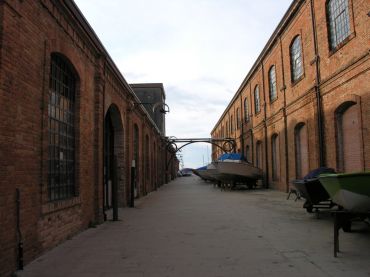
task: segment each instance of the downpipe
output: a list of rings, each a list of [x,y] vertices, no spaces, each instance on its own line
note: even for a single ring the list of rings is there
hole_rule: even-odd
[[[23,254],[23,239],[20,226],[20,191],[18,187],[16,190],[16,219],[17,239],[18,242],[17,247],[17,269],[19,270],[23,270],[24,259]]]

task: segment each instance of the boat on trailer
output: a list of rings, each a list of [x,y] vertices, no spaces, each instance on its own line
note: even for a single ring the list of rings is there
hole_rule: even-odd
[[[205,166],[192,171],[201,178],[206,181],[217,182],[218,182],[217,175],[217,171],[214,165],[212,163]]]
[[[361,172],[357,173],[328,174],[319,175],[319,180],[326,190],[330,196],[333,202],[341,206],[345,209],[352,212],[356,212],[365,213],[370,212],[370,172]]]
[[[309,172],[303,179],[297,180],[293,180],[292,183],[299,194],[302,197],[306,200],[303,206],[308,212],[312,212],[314,208],[317,213],[319,209],[327,208],[328,209],[332,208],[334,205],[331,200],[329,195],[319,180],[319,174],[331,174],[336,173],[333,168],[321,167],[316,169]]]
[[[262,178],[263,173],[261,169],[254,166],[250,163],[246,161],[243,156],[237,153],[233,153],[229,154],[223,154],[218,160],[214,162],[215,168],[216,166],[219,181],[229,184],[233,187],[240,185],[246,185],[250,188],[255,187],[257,180]]]

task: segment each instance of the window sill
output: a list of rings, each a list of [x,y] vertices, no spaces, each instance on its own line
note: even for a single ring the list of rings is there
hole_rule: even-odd
[[[81,204],[81,200],[80,196],[76,196],[68,199],[59,200],[47,203],[42,205],[42,214],[45,215],[53,213],[66,209],[76,206],[80,206]]]
[[[335,47],[331,49],[330,49],[329,53],[329,57],[331,57],[333,55],[342,48],[350,41],[355,37],[355,32],[352,32],[349,36],[340,43]]]
[[[278,100],[278,99],[277,95],[274,99],[270,100],[270,106],[272,104]]]
[[[304,80],[305,74],[303,73],[297,80],[293,81],[292,80],[291,87],[292,87],[296,86],[303,78]]]

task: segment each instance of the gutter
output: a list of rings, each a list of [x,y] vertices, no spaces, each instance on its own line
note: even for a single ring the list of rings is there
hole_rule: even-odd
[[[262,86],[264,101],[264,123],[265,139],[264,137],[265,143],[265,163],[266,169],[265,184],[265,188],[268,188],[269,186],[269,172],[268,153],[268,142],[267,123],[267,115],[266,108],[267,104],[266,100],[265,81],[265,75],[264,66],[262,60],[261,60],[262,80]]]

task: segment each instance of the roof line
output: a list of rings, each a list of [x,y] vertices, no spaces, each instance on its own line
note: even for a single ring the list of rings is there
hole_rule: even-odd
[[[212,134],[218,126],[232,105],[239,96],[242,91],[249,81],[252,76],[267,53],[273,45],[274,42],[277,38],[283,31],[290,22],[292,18],[296,15],[296,12],[300,9],[302,5],[306,0],[294,0],[290,5],[286,12],[271,36],[270,37],[260,54],[241,84],[237,91],[231,100],[212,130],[211,133]]]

